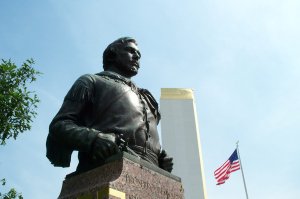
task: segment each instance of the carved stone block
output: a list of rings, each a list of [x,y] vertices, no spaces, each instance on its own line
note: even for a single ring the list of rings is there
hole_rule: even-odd
[[[120,153],[110,158],[105,165],[99,167],[81,174],[69,177],[64,180],[61,192],[58,199],[183,199],[183,189],[180,178],[173,175],[141,159],[126,153]]]

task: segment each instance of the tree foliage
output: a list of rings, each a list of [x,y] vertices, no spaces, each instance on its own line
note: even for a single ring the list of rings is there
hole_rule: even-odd
[[[28,85],[36,80],[36,76],[40,74],[40,72],[35,70],[32,66],[35,62],[31,59],[28,59],[23,63],[21,67],[18,67],[13,63],[9,60],[7,61],[3,60],[0,64],[0,112],[1,110],[0,119],[0,145],[4,145],[6,140],[12,137],[12,138],[16,139],[19,133],[22,133],[27,130],[30,130],[31,126],[32,118],[36,116],[35,110],[39,101],[38,97],[33,91],[29,91]]]
[[[23,199],[23,198],[22,194],[17,192],[13,187],[12,189],[11,189],[6,193],[2,194],[1,192],[0,194],[0,199]],[[7,180],[4,179],[0,180],[0,181],[2,184],[2,186],[5,186],[6,182],[6,181]]]

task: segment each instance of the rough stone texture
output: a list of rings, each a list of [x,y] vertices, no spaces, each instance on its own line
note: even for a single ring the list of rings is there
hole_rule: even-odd
[[[177,177],[155,166],[154,166],[143,160],[126,153],[121,153],[109,159],[106,164],[102,166],[81,174],[67,178],[63,183],[62,189],[60,194],[59,199],[102,199],[106,198],[113,199],[118,199],[122,198],[131,199],[183,199],[183,189],[180,178]],[[115,193],[125,193],[126,197],[123,197],[119,194]]]

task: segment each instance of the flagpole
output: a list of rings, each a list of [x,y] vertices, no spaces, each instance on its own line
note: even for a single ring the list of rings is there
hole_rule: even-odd
[[[245,189],[246,199],[250,199],[248,197],[248,194],[246,184],[243,170],[242,165],[241,157],[240,157],[238,145],[239,141],[237,141],[236,145],[237,153],[239,158],[241,171],[243,179],[244,187]]]

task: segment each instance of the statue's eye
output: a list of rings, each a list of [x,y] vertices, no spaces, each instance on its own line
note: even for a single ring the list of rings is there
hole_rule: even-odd
[[[125,50],[131,53],[135,53],[135,49],[128,47],[124,48],[127,49]]]
[[[140,58],[141,56],[140,52],[135,49],[135,48],[128,47],[124,48],[129,52],[133,54],[137,54]]]

